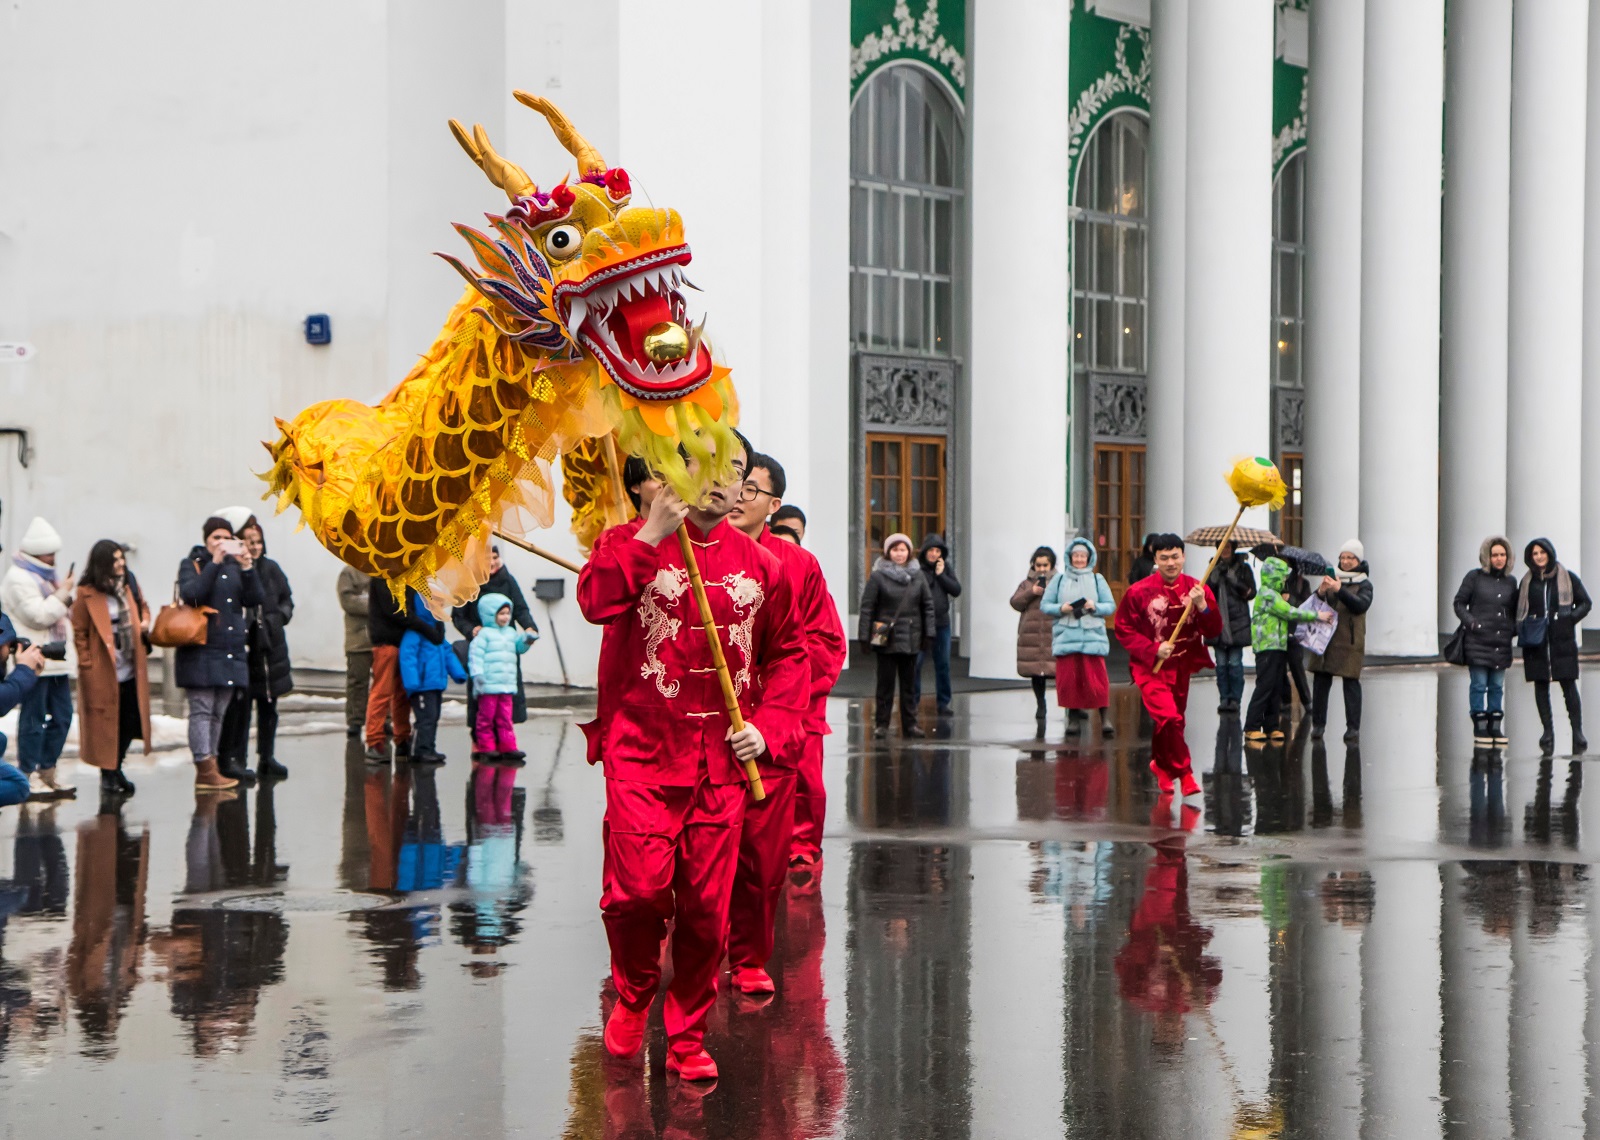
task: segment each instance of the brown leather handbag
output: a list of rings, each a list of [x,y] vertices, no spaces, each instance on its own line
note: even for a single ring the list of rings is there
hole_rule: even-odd
[[[156,617],[150,635],[150,642],[157,647],[176,647],[206,645],[208,633],[208,617],[217,612],[214,608],[205,606],[193,607],[181,602],[178,595],[178,588],[175,581],[172,603],[163,605]],[[197,573],[200,566],[196,563]]]

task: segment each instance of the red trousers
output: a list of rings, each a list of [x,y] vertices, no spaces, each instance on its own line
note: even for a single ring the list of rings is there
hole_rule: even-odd
[[[395,646],[374,646],[372,657],[372,680],[368,699],[365,729],[365,740],[368,747],[379,748],[385,743],[385,721],[391,722],[396,743],[411,740],[410,705],[402,683],[399,664],[399,649]]]
[[[664,1005],[664,1022],[672,1049],[686,1056],[701,1047],[707,1013],[716,1000],[718,974],[726,936],[730,893],[736,864],[739,830],[748,793],[744,784],[712,785],[703,774],[695,787],[663,786],[616,779],[606,780],[607,807],[603,824],[604,857],[601,908],[611,952],[613,980],[620,999],[631,1011],[645,1010],[653,1000],[660,982],[661,948],[669,918],[673,920],[672,949],[673,975]]]
[[[824,746],[825,736],[808,731],[796,775],[793,837],[789,852],[790,859],[802,855],[814,858],[819,854],[826,812],[826,793],[823,770]]]
[[[1151,761],[1170,777],[1176,780],[1191,769],[1191,757],[1185,738],[1185,715],[1191,675],[1179,669],[1164,670],[1156,674],[1135,665],[1131,673],[1154,727],[1151,751]]]
[[[796,800],[796,774],[791,771],[767,767],[762,774],[766,798],[758,802],[751,800],[747,805],[739,837],[737,860],[729,913],[728,959],[731,967],[765,967],[773,952],[776,912],[786,878],[790,846],[793,837]]]

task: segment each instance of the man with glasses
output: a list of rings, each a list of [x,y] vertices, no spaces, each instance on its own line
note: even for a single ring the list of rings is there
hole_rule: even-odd
[[[711,484],[699,502],[689,505],[668,486],[657,487],[646,518],[602,533],[578,579],[577,600],[588,621],[606,626],[598,672],[598,717],[585,726],[589,762],[603,762],[606,779],[602,908],[618,999],[607,1019],[603,1042],[614,1057],[634,1057],[641,1050],[648,1011],[660,984],[662,944],[671,918],[673,974],[662,1012],[669,1043],[667,1069],[685,1080],[714,1080],[718,1067],[702,1046],[707,1014],[715,1001],[747,789],[743,762],[791,750],[807,709],[809,671],[790,586],[778,559],[725,521],[740,499],[754,450],[745,445],[729,482]],[[746,727],[734,734],[676,531],[684,525],[696,557]]]
[[[746,995],[772,994],[776,988],[765,967],[773,951],[775,917],[793,847],[800,847],[799,863],[809,867],[817,863],[825,797],[822,785],[823,735],[827,734],[826,700],[846,660],[847,646],[837,610],[817,559],[804,549],[773,535],[767,523],[771,513],[781,506],[786,480],[781,463],[761,453],[753,459],[732,523],[780,560],[794,596],[796,621],[805,643],[809,669],[809,688],[804,730],[788,749],[771,751],[759,761],[768,799],[748,805],[740,835],[738,863],[730,909],[728,954],[733,987]],[[796,841],[796,821],[803,800],[807,827],[803,844]]]

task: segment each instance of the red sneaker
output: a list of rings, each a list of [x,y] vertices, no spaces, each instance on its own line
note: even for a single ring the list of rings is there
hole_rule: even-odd
[[[731,973],[732,985],[740,992],[746,994],[770,994],[775,992],[775,985],[767,971],[763,967],[735,967]]]
[[[1192,771],[1192,769],[1184,773],[1181,779],[1181,790],[1183,798],[1200,794],[1202,789]]]
[[[682,1080],[693,1081],[716,1080],[719,1074],[716,1063],[703,1047],[698,1047],[681,1057],[675,1049],[669,1049],[666,1059],[666,1066],[669,1073],[677,1073]]]
[[[1171,777],[1160,768],[1155,761],[1150,761],[1149,768],[1157,781],[1158,791],[1163,794],[1169,794],[1173,791],[1174,783]]]
[[[648,1010],[632,1011],[619,1001],[614,1007],[607,1021],[604,1032],[604,1043],[607,1050],[613,1057],[628,1058],[635,1056],[642,1046],[646,1025]]]

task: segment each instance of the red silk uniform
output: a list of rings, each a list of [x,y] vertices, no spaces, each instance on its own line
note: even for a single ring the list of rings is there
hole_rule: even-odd
[[[1153,763],[1174,780],[1191,770],[1191,757],[1184,737],[1187,696],[1192,673],[1214,665],[1203,639],[1217,636],[1221,630],[1221,616],[1210,588],[1205,588],[1206,611],[1192,612],[1160,673],[1155,672],[1157,647],[1170,635],[1184,609],[1188,594],[1197,580],[1183,573],[1169,587],[1157,572],[1128,587],[1115,614],[1115,630],[1118,641],[1129,652],[1131,673],[1154,725],[1151,754]]]
[[[739,840],[738,866],[732,891],[728,953],[731,967],[764,967],[773,952],[775,914],[786,874],[800,800],[805,793],[822,800],[820,760],[822,735],[827,732],[825,702],[844,664],[846,651],[843,629],[817,559],[806,550],[775,536],[765,526],[757,542],[780,560],[793,593],[796,623],[801,631],[809,664],[807,707],[802,730],[786,749],[771,751],[758,761],[767,795],[765,801],[747,803]],[[810,744],[817,741],[815,782],[804,789]],[[816,812],[815,827],[820,839],[822,807],[807,800],[807,815]]]
[[[603,533],[578,579],[577,600],[587,620],[606,626],[600,655],[598,718],[585,726],[590,762],[602,761],[607,779],[602,906],[619,998],[632,1011],[648,1008],[660,983],[660,950],[668,919],[673,920],[673,976],[663,1012],[672,1050],[686,1056],[701,1048],[706,1014],[715,1000],[739,831],[748,794],[744,772],[726,738],[731,723],[678,540],[672,535],[653,547],[635,538],[643,523],[637,520]],[[807,700],[808,669],[790,587],[778,561],[731,525],[720,523],[706,535],[686,522],[744,718],[758,726],[772,751],[781,755],[799,737]]]

